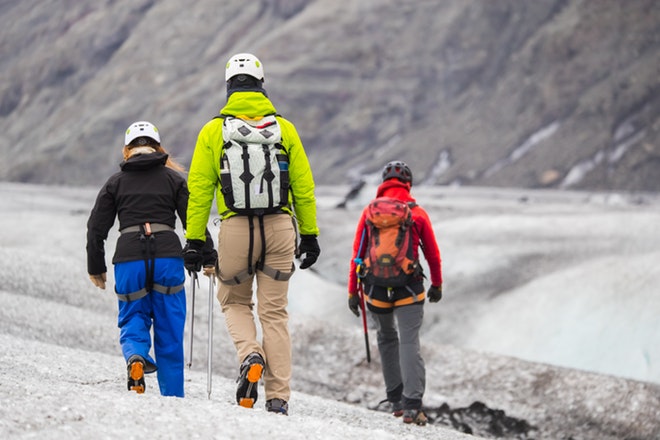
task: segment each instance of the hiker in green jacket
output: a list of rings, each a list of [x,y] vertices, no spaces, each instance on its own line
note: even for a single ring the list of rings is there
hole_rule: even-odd
[[[214,196],[221,221],[218,243],[219,283],[218,296],[229,333],[233,339],[240,364],[236,399],[239,405],[251,408],[257,400],[257,384],[263,374],[267,410],[288,415],[288,401],[290,397],[291,351],[287,309],[288,280],[295,268],[293,261],[296,253],[301,258],[300,269],[306,269],[315,263],[320,253],[313,176],[303,145],[293,124],[279,115],[263,88],[264,76],[262,63],[253,54],[241,53],[231,57],[226,66],[227,101],[219,116],[206,123],[199,133],[188,176],[190,195],[187,214],[187,243],[184,250],[185,265],[188,270],[199,271],[203,260],[201,251],[205,238],[204,234]],[[256,277],[257,311],[263,335],[261,344],[257,339],[257,331],[253,315],[253,283]],[[296,246],[296,225],[300,236],[300,246]]]

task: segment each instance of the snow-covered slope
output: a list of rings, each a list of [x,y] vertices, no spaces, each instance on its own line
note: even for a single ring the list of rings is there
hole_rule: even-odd
[[[3,348],[0,370],[1,383],[0,434],[5,439],[25,438],[64,439],[80,438],[119,439],[157,438],[162,439],[213,439],[272,438],[307,439],[439,439],[446,440],[475,438],[442,427],[428,426],[421,428],[398,423],[388,414],[298,392],[293,393],[291,403],[294,409],[289,417],[268,413],[259,402],[252,411],[238,406],[232,398],[235,392],[235,380],[219,376],[213,377],[210,401],[207,392],[207,378],[205,373],[192,371],[187,374],[186,399],[160,397],[155,378],[147,377],[147,392],[142,395],[127,392],[121,385],[125,380],[125,365],[122,356],[87,351],[75,348],[0,335],[0,344]]]
[[[652,382],[657,366],[657,300],[653,294],[657,273],[653,266],[658,210],[653,198],[632,199],[571,193],[462,189],[414,189],[419,201],[431,212],[445,260],[445,298],[438,304],[427,304],[423,342],[427,371],[425,405],[435,424],[423,428],[407,426],[384,412],[371,411],[384,396],[374,330],[369,331],[373,363],[365,363],[362,324],[346,310],[345,274],[352,235],[361,202],[371,194],[369,187],[345,209],[334,209],[346,188],[319,188],[322,258],[312,271],[298,271],[291,281],[290,308],[294,355],[293,393],[289,418],[265,413],[261,401],[252,412],[234,405],[236,359],[216,301],[214,305],[213,386],[210,402],[207,398],[208,289],[203,279],[196,295],[193,365],[186,375],[186,399],[160,398],[154,377],[147,377],[148,394],[139,396],[125,391],[125,369],[117,341],[116,302],[111,290],[100,292],[87,279],[84,248],[86,220],[97,190],[0,183],[0,346],[0,438],[145,438],[242,438],[247,435],[298,438],[465,438],[457,429],[469,430],[482,437],[554,439],[561,438],[606,439],[630,438],[651,439],[660,437],[660,387]],[[600,364],[606,373],[622,376],[646,375],[646,383],[592,372]],[[631,355],[644,346],[648,355],[642,361]],[[546,363],[531,363],[541,352],[548,357]],[[107,257],[113,253],[115,235],[108,240]],[[591,363],[575,365],[590,357]]]
[[[437,188],[420,186],[413,188],[413,194],[431,215],[443,258],[444,298],[438,306],[427,307],[424,330],[427,337],[435,341],[467,348],[514,356],[528,360],[660,383],[660,299],[658,295],[660,250],[660,200],[656,195],[475,188]],[[323,254],[318,271],[332,274],[337,280],[345,278],[355,224],[362,206],[376,193],[372,185],[367,185],[345,210],[331,209],[332,204],[341,199],[339,191],[321,190],[327,195],[325,209],[321,209]]]

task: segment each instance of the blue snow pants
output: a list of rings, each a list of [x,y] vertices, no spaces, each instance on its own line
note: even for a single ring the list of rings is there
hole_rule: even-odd
[[[184,331],[186,315],[186,299],[185,288],[174,294],[168,294],[152,291],[141,298],[131,301],[118,300],[118,326],[120,330],[120,343],[124,357],[127,361],[134,354],[140,355],[146,360],[145,373],[156,371],[161,395],[184,397]],[[145,261],[133,261],[114,264],[116,294],[126,294],[135,292],[145,287],[146,280]],[[155,258],[154,283],[164,286],[178,286],[185,282],[183,258]],[[155,360],[149,355],[152,345],[151,334],[153,324],[153,344]]]

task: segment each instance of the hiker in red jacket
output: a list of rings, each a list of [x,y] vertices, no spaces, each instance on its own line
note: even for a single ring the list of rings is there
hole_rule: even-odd
[[[348,302],[350,310],[358,317],[360,301],[357,284],[362,282],[366,304],[377,324],[377,339],[387,396],[395,416],[403,416],[404,423],[426,424],[427,419],[422,409],[422,400],[425,389],[425,367],[420,350],[419,331],[422,325],[424,300],[428,296],[430,302],[439,302],[442,296],[442,278],[440,253],[430,219],[426,211],[418,205],[410,193],[413,181],[412,173],[406,163],[395,161],[387,164],[382,173],[382,182],[377,191],[377,198],[388,197],[406,203],[410,208],[413,223],[410,227],[412,255],[411,273],[403,284],[395,282],[389,285],[365,274],[366,259],[372,254],[369,249],[370,235],[375,233],[368,220],[369,207],[365,208],[358,223],[353,246],[353,257],[350,264],[348,288],[349,296]],[[429,266],[431,286],[426,293],[423,281],[424,277],[418,261],[420,247]]]

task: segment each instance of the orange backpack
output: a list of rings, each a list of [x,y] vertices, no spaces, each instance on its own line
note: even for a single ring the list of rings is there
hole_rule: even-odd
[[[396,287],[408,284],[413,275],[418,272],[419,264],[414,258],[412,229],[414,225],[411,209],[414,205],[388,197],[380,197],[371,201],[367,207],[366,224],[368,240],[366,244],[366,252],[363,260],[364,266],[361,275],[367,284],[389,287]]]

